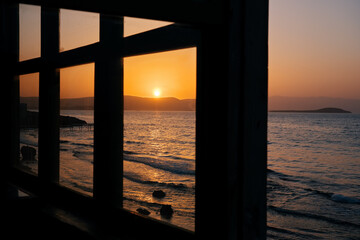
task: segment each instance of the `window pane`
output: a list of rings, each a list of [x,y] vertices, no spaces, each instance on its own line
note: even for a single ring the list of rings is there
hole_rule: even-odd
[[[126,37],[144,32],[169,25],[174,23],[170,22],[162,21],[145,19],[129,17],[124,17],[124,37]]]
[[[93,125],[94,77],[94,63],[60,69],[60,184],[64,185],[71,188],[88,195],[92,195],[93,189]]]
[[[178,50],[125,58],[124,63],[124,186],[124,207],[133,211],[137,211],[187,229],[194,230],[195,218],[195,109],[196,87],[196,48]]]
[[[93,13],[73,10],[61,9],[60,12],[60,52],[70,50],[76,48],[94,43],[99,41],[99,13]]]
[[[41,51],[41,20],[40,22],[41,16],[41,7],[32,5],[23,4],[19,4],[19,60],[22,61],[34,58],[40,57]]]
[[[39,73],[29,74],[19,76],[20,103],[19,109],[20,125],[20,151],[19,166],[26,170],[38,174],[38,128],[39,84]]]

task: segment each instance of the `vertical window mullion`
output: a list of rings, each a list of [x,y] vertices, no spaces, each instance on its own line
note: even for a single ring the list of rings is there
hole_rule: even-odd
[[[59,83],[59,73],[55,65],[55,59],[59,52],[59,9],[55,9],[42,7],[41,12],[41,56],[43,60],[43,64],[41,68],[39,80],[39,164],[39,177],[43,183],[58,183],[59,179]]]
[[[97,201],[116,206],[122,207],[123,187],[123,60],[121,55],[121,51],[123,39],[123,17],[111,17],[100,15],[100,35],[99,50],[96,56],[95,65],[95,89],[94,112],[94,197]]]
[[[1,9],[0,18],[2,22],[0,28],[1,32],[0,43],[2,64],[0,68],[2,73],[2,79],[5,84],[1,88],[1,95],[4,102],[9,101],[9,103],[3,105],[6,107],[2,115],[5,120],[3,123],[5,127],[4,139],[8,139],[9,140],[3,141],[2,148],[6,154],[2,156],[2,160],[4,160],[5,166],[1,169],[6,169],[18,162],[19,152],[19,118],[18,114],[19,98],[19,78],[16,74],[16,67],[19,57],[19,8],[18,4],[1,2]],[[6,174],[7,174],[7,170],[0,172]]]

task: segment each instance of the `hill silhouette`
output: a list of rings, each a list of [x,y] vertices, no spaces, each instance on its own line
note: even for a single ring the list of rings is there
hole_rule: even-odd
[[[141,110],[150,111],[154,110],[161,111],[194,111],[195,109],[195,101],[194,99],[190,99],[180,100],[176,98],[171,97],[163,98],[146,98],[131,96],[125,96],[124,99],[124,109],[127,110]]]
[[[360,99],[345,99],[339,98],[317,97],[289,97],[273,96],[269,98],[268,107],[270,111],[286,109],[296,110],[313,109],[321,109],[331,106],[335,108],[345,109],[354,113],[360,113]],[[140,110],[151,111],[155,110],[164,111],[195,111],[195,99],[190,99],[178,100],[180,99],[170,97],[166,98],[147,98],[132,96],[124,96],[124,110]],[[60,104],[60,109],[67,110],[94,110],[94,97],[86,97],[84,98],[61,99]],[[21,97],[20,101],[27,104],[28,109],[38,109],[38,97]]]
[[[124,110],[132,110],[155,111],[195,111],[195,99],[185,99],[181,100],[173,97],[159,98],[147,98],[132,96],[124,96]],[[94,97],[86,97],[82,98],[62,99],[60,101],[60,109],[65,110],[94,110]],[[38,97],[21,97],[20,100],[21,103],[26,103],[28,109],[38,109]]]

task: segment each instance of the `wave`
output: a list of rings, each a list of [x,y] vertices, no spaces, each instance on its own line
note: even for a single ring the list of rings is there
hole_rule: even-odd
[[[360,204],[360,199],[353,197],[351,197],[345,196],[341,194],[332,194],[331,199],[332,200],[336,202],[346,203],[359,204]]]
[[[143,201],[134,199],[133,198],[123,197],[123,200],[128,201],[135,202],[142,205],[146,205],[148,207],[153,207],[158,208],[160,209],[163,204],[154,202]]]
[[[331,197],[334,193],[328,192],[323,191],[309,188],[304,188],[304,190],[305,190],[312,193],[322,196],[326,198],[330,199]]]
[[[276,227],[271,226],[267,226],[267,238],[274,239],[284,239],[284,236],[282,235],[288,235],[286,239],[302,238],[303,239],[323,239],[322,237],[318,237],[314,235],[295,232],[290,230]],[[279,232],[281,235],[282,236],[277,236],[278,234]],[[308,229],[305,231],[309,231]]]
[[[93,188],[91,187],[87,187],[83,185],[85,184],[81,183],[78,183],[74,181],[66,181],[65,183],[65,180],[63,184],[67,185],[68,187],[73,188],[76,190],[81,190],[85,193],[88,194],[92,194],[93,192]]]
[[[93,144],[89,144],[81,143],[71,142],[71,145],[77,146],[88,147],[93,148],[94,145]]]
[[[307,187],[302,188],[302,189],[308,192],[319,195],[328,199],[335,202],[351,204],[360,204],[360,199],[355,197],[347,196],[344,195],[339,193],[330,192],[314,189]],[[289,187],[278,182],[270,179],[268,179],[267,183],[268,192],[274,190],[282,190],[286,189],[286,190],[290,189]],[[269,169],[267,169],[268,175],[274,175],[278,177],[280,179],[285,181],[296,182],[300,182],[300,180],[295,179],[291,176]],[[322,184],[316,182],[313,180],[311,180],[312,183],[316,185],[320,185]],[[292,189],[295,190],[296,186],[292,186]],[[307,182],[303,180],[302,183],[308,184],[307,183]]]
[[[304,190],[320,195],[332,201],[341,203],[354,204],[360,204],[360,199],[355,197],[347,196],[338,193],[326,192],[324,191],[307,188],[304,189]]]
[[[185,161],[194,162],[194,159],[192,159],[180,157],[175,156],[171,155],[163,155],[165,156],[161,156],[163,157],[172,159],[177,160]]]
[[[93,156],[93,152],[91,151],[83,151],[73,150],[72,152],[74,157],[76,157],[80,159],[84,157],[88,157],[91,156],[89,157]]]
[[[294,179],[294,177],[292,176],[287,175],[279,172],[277,172],[268,168],[267,170],[267,174],[270,175],[275,175],[280,179],[285,181],[298,182],[300,181],[298,179]]]
[[[161,212],[160,211],[160,208],[164,205],[161,203],[152,202],[144,201],[140,200],[126,197],[122,197],[124,201],[128,201],[136,203],[138,205],[144,206],[152,210],[157,213]],[[181,209],[174,209],[174,213],[179,216],[185,216],[194,218],[195,216],[195,212],[182,211]]]
[[[37,139],[35,140],[30,139],[21,137],[20,139],[20,143],[28,146],[38,147],[38,144]]]
[[[25,145],[34,147],[38,147],[38,144],[31,141],[27,141],[21,140],[20,143]]]
[[[141,163],[149,166],[155,168],[167,171],[176,174],[191,175],[195,175],[195,173],[194,164],[189,162],[181,161],[170,161],[167,159],[146,157],[136,156],[132,156],[125,154],[124,155],[124,159],[125,161]]]
[[[155,181],[147,181],[140,179],[140,177],[133,173],[128,172],[124,172],[124,178],[125,178],[133,182],[149,185],[155,186],[164,187],[170,188],[178,190],[186,190],[190,188],[185,184],[181,183],[167,183]]]
[[[138,153],[130,151],[128,151],[124,150],[123,153],[125,154],[129,154],[127,155],[132,154],[138,154]]]
[[[315,214],[302,212],[293,210],[290,210],[273,206],[268,206],[268,209],[272,210],[280,214],[289,215],[306,218],[309,218],[327,222],[330,223],[339,225],[343,225],[353,227],[360,228],[360,224],[358,224],[342,220],[324,216]]]
[[[131,144],[142,145],[146,143],[142,142],[136,141],[131,141],[129,140],[124,142],[127,144]]]

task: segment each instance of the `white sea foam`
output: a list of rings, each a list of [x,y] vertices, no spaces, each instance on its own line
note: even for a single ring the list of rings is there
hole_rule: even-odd
[[[360,204],[360,199],[359,199],[355,197],[343,196],[345,195],[339,194],[334,194],[331,196],[331,200],[336,201],[334,202],[349,203]]]
[[[176,174],[193,175],[195,174],[194,163],[191,162],[171,160],[162,158],[146,157],[125,155],[124,158],[125,161],[130,161],[144,164],[150,166],[154,168],[163,170]]]

